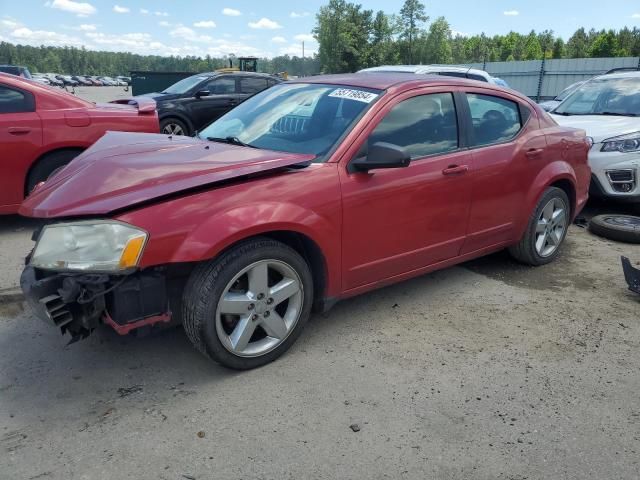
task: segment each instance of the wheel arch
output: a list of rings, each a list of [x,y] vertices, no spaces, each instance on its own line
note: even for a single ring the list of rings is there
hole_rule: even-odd
[[[556,180],[548,186],[551,187],[555,187],[560,189],[564,191],[569,199],[571,212],[571,219],[573,219],[575,215],[576,209],[577,200],[576,187],[574,182],[568,178],[564,177]]]
[[[314,284],[314,309],[319,310],[324,310],[327,302],[326,295],[327,284],[329,272],[327,266],[327,261],[320,247],[316,241],[306,234],[293,230],[279,229],[281,230],[269,230],[257,234],[251,235],[235,241],[224,248],[218,255],[245,242],[258,238],[265,237],[282,243],[293,249],[304,258],[310,268]]]
[[[28,182],[30,176],[33,170],[42,160],[51,155],[56,153],[65,152],[76,152],[79,154],[86,150],[87,146],[76,145],[78,146],[68,146],[55,148],[42,153],[30,164],[22,180],[23,188],[23,194],[26,199],[27,194]]]
[[[540,171],[532,183],[525,202],[526,212],[531,213],[534,209],[547,188],[554,187],[562,189],[567,195],[570,202],[571,214],[570,221],[572,221],[576,213],[577,199],[576,176],[574,170],[567,162],[561,161],[556,161],[549,164]],[[516,230],[516,240],[521,238],[527,227],[529,215],[521,215],[522,219]]]

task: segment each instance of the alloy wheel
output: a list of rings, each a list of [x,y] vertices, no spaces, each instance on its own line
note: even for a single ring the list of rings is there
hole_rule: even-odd
[[[255,262],[241,270],[226,286],[217,306],[215,324],[218,337],[226,349],[235,355],[246,357],[255,357],[263,355],[273,350],[285,340],[293,330],[301,315],[304,297],[302,281],[294,269],[286,263],[276,259],[269,259]]]
[[[556,197],[551,199],[542,210],[537,222],[535,234],[535,244],[536,252],[542,257],[547,257],[553,254],[559,247],[564,237],[567,226],[567,209],[565,204],[561,199]]]
[[[174,135],[185,135],[185,133],[183,129],[179,124],[173,123],[168,123],[163,127],[162,132],[163,134]]]

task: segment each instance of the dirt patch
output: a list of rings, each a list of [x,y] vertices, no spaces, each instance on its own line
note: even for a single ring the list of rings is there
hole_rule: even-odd
[[[4,291],[0,290],[0,317],[10,318],[24,312],[24,302],[25,300],[23,294],[15,291],[16,290]]]

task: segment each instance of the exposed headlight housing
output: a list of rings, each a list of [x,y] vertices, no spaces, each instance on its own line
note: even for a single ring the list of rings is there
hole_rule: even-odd
[[[39,237],[30,261],[31,265],[37,268],[52,270],[115,273],[129,270],[137,266],[148,237],[145,231],[123,223],[107,220],[98,220],[56,224],[45,226]]]
[[[634,132],[629,134],[604,140],[601,152],[611,152],[616,151],[625,153],[630,152],[640,151],[640,132]]]

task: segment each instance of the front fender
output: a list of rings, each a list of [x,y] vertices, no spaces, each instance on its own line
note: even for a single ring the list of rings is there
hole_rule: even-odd
[[[301,206],[284,202],[263,203],[246,205],[219,213],[209,218],[186,236],[176,250],[171,262],[199,261],[213,258],[225,249],[243,239],[274,231],[290,231],[305,235],[317,244],[326,257],[330,257],[339,245],[339,232],[329,220]],[[328,264],[338,265],[339,258],[326,258]]]

